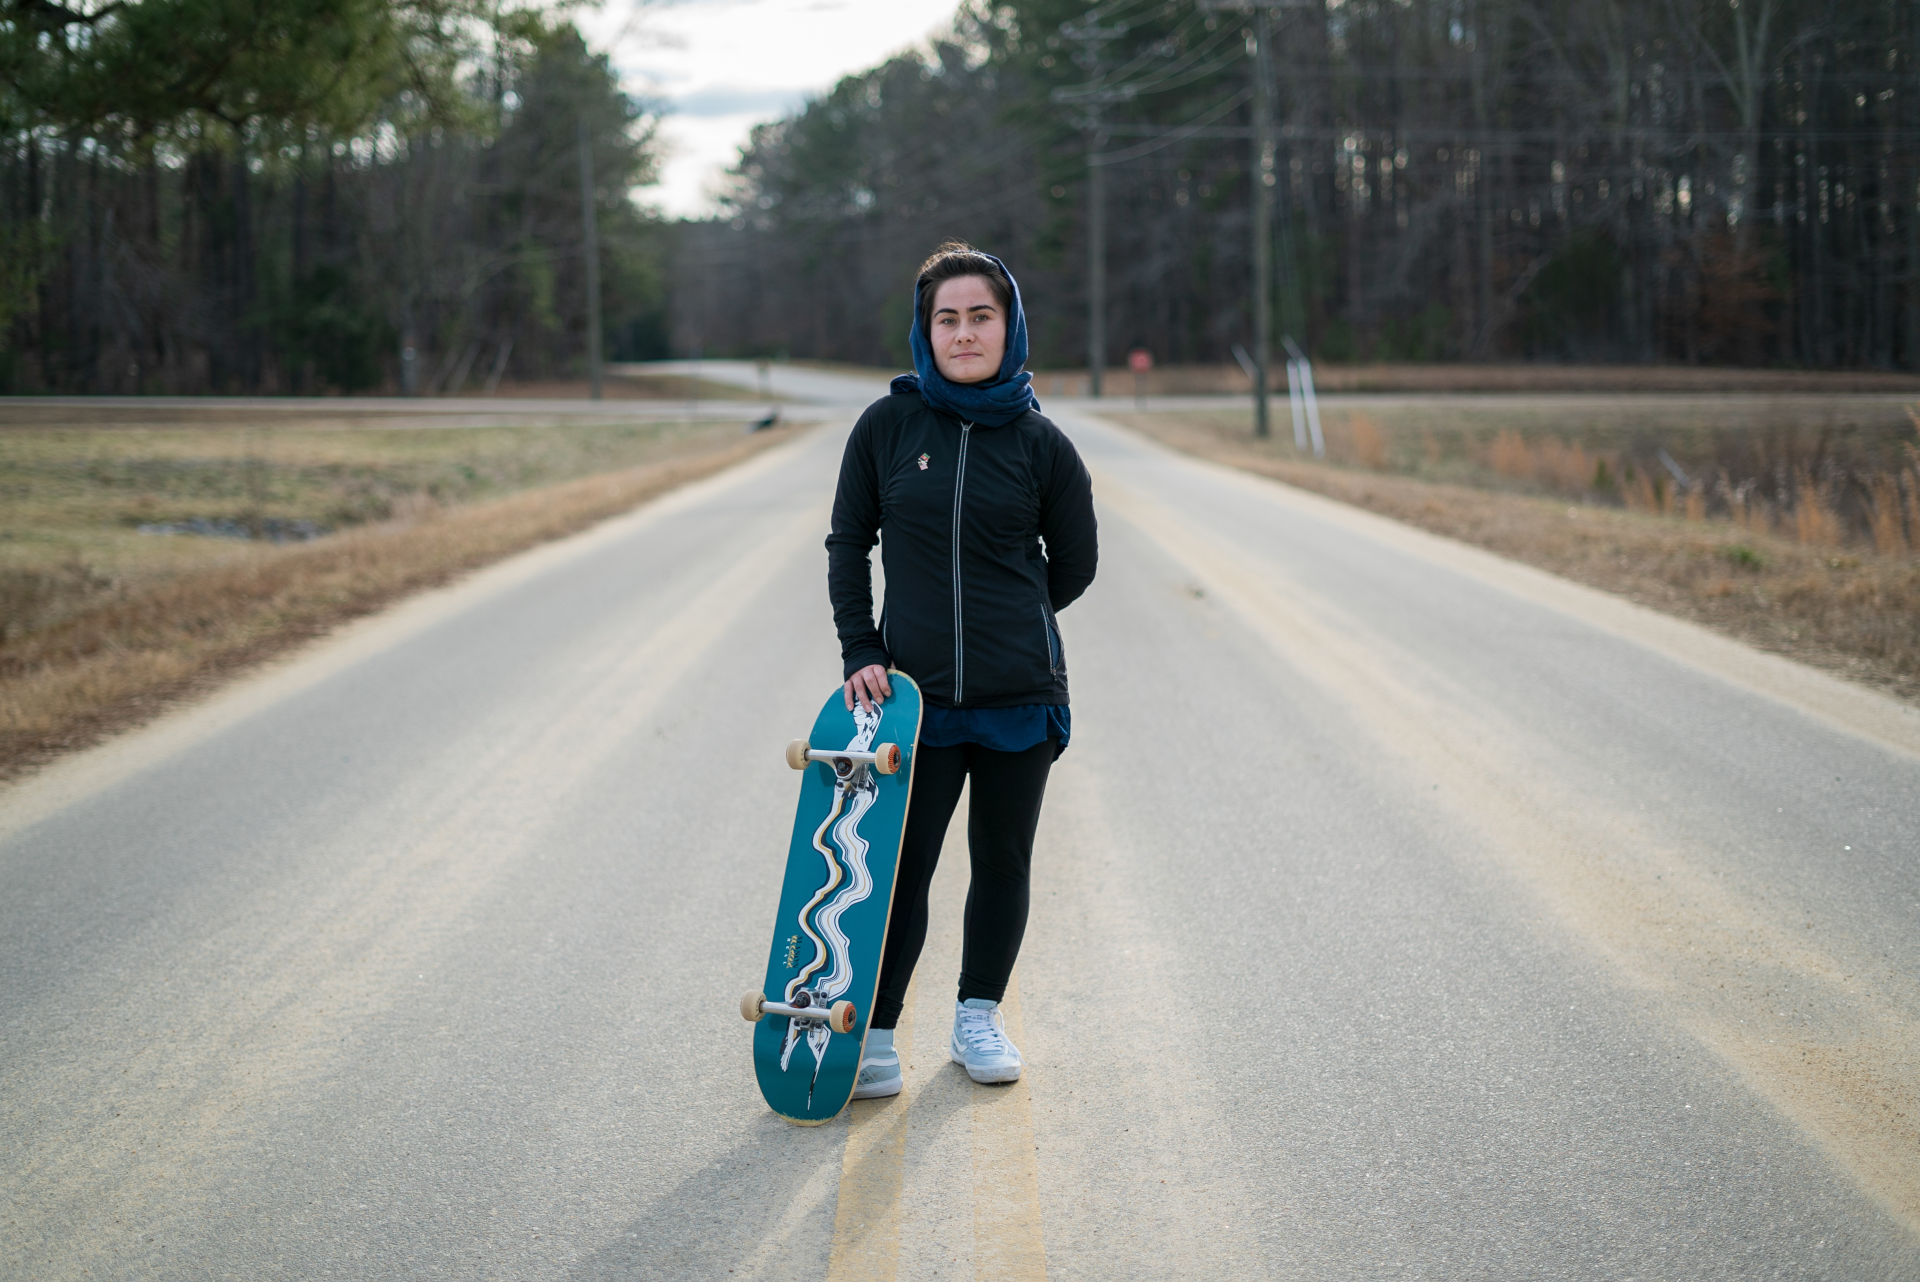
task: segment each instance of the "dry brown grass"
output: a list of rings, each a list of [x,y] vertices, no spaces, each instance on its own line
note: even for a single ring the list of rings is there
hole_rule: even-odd
[[[603,399],[610,401],[635,400],[664,401],[734,401],[754,399],[738,387],[676,373],[618,374],[610,371],[603,377]],[[503,381],[492,395],[505,400],[534,399],[588,400],[592,391],[589,380],[583,379],[535,381]],[[469,397],[482,395],[481,390],[470,385],[462,395]]]
[[[1599,449],[1590,453],[1582,443],[1550,435],[1529,437],[1509,428],[1498,433],[1486,453],[1486,462],[1495,474],[1548,492],[1579,499],[1616,497],[1630,510],[1699,521],[1722,517],[1750,532],[1784,535],[1817,547],[1840,548],[1852,542],[1870,545],[1880,554],[1898,556],[1920,547],[1920,525],[1907,520],[1920,496],[1920,449],[1908,441],[1900,454],[1847,458],[1820,450],[1811,460],[1748,460],[1743,475],[1709,462],[1683,485],[1642,454],[1638,463],[1624,451]],[[1358,412],[1353,416],[1354,461],[1374,471],[1388,467],[1377,434]],[[1360,448],[1360,428],[1369,428],[1372,450]]]
[[[739,439],[741,425],[599,418],[548,423],[492,422],[482,426],[450,426],[442,415],[416,414],[403,421],[339,422],[254,413],[237,421],[213,417],[234,407],[210,407],[203,421],[178,423],[127,422],[114,416],[122,407],[55,406],[68,416],[100,411],[77,423],[0,426],[0,646],[111,599],[148,591],[158,581],[246,556],[247,538],[208,538],[206,532],[289,539],[386,521],[426,508],[454,508],[583,477],[711,450]],[[204,532],[159,534],[163,528]]]
[[[1498,393],[1597,392],[1601,393],[1806,392],[1833,393],[1882,392],[1920,393],[1920,376],[1874,371],[1810,371],[1630,365],[1594,366],[1539,364],[1371,364],[1335,365],[1316,363],[1313,368],[1316,388],[1330,392],[1477,392]],[[1280,367],[1279,387],[1284,392],[1284,366]]]
[[[1832,546],[1833,518],[1808,511],[1800,538],[1721,520],[1691,520],[1661,515],[1650,488],[1639,512],[1367,472],[1290,458],[1291,446],[1258,445],[1239,427],[1198,415],[1129,414],[1110,416],[1185,451],[1254,472],[1478,546],[1696,622],[1755,645],[1920,702],[1920,562],[1911,556]]]
[[[1831,547],[1857,546],[1891,554],[1920,548],[1920,445],[1910,405],[1894,397],[1771,398],[1517,397],[1403,399],[1328,405],[1323,414],[1328,461],[1433,481],[1551,496],[1659,515],[1730,521],[1742,528]],[[1285,458],[1297,458],[1285,432],[1264,448],[1248,438],[1246,409],[1170,411],[1188,423]]]
[[[210,688],[250,665],[402,597],[546,541],[571,534],[680,485],[713,473],[791,435],[778,431],[711,439],[674,457],[459,507],[445,507],[418,496],[394,518],[300,545],[243,545],[217,563],[186,570],[57,618],[47,627],[9,638],[0,647],[0,779],[152,717],[181,698]]]
[[[1312,368],[1316,389],[1325,392],[1558,393],[1579,392],[1620,393],[1920,393],[1920,376],[1876,371],[1809,371],[1661,366],[1586,366],[1543,364],[1331,364],[1317,361]],[[1212,365],[1162,365],[1138,377],[1138,392],[1145,396],[1248,394],[1252,383],[1235,363]],[[1035,387],[1039,397],[1086,395],[1087,375],[1083,367],[1035,370]],[[1123,366],[1105,373],[1105,397],[1116,401],[1135,396],[1134,374]],[[1282,398],[1287,391],[1285,363],[1277,362],[1269,378]]]

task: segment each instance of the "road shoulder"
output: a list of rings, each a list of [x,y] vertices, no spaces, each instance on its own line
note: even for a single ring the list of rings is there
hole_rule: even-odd
[[[542,541],[507,549],[466,573],[448,570],[435,581],[397,592],[318,635],[311,632],[288,636],[277,646],[249,656],[245,667],[227,669],[183,690],[142,719],[131,720],[115,734],[103,734],[0,786],[0,838],[5,838],[74,803],[322,681],[365,658],[411,638],[443,620],[631,534],[715,493],[784,465],[807,437],[804,433],[778,440],[754,439],[755,449],[699,460],[659,478],[658,488],[627,496],[617,515],[603,516],[570,531],[553,531]]]

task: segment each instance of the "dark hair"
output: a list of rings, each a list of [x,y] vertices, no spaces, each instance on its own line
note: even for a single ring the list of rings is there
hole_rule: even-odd
[[[916,282],[919,293],[919,322],[923,334],[931,336],[931,320],[935,295],[938,285],[947,280],[968,276],[983,277],[1011,325],[1012,287],[1005,273],[993,259],[963,241],[948,241],[940,246],[920,267]]]

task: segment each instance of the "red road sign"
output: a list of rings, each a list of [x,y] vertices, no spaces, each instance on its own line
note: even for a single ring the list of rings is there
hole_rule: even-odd
[[[1153,359],[1150,352],[1143,348],[1135,348],[1128,354],[1128,364],[1131,371],[1138,373],[1149,371],[1153,365]]]

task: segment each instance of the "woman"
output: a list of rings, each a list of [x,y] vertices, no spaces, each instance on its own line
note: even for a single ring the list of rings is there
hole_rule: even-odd
[[[1026,926],[1032,846],[1048,771],[1070,738],[1066,664],[1055,613],[1080,596],[1094,577],[1097,553],[1090,478],[1070,441],[1039,412],[1026,374],[1027,329],[1017,286],[998,258],[949,242],[925,262],[918,276],[910,341],[915,368],[860,417],[846,446],[829,535],[829,588],[842,649],[847,707],[888,697],[890,664],[916,678],[925,706],[888,937],[855,1099],[897,1094],[903,1084],[892,1035],[926,934],[928,889],[962,784],[972,776],[968,833],[971,871],[951,1052],[976,1082],[1013,1082],[1023,1065],[998,1012]],[[882,534],[887,595],[878,626],[874,620],[869,553]]]

